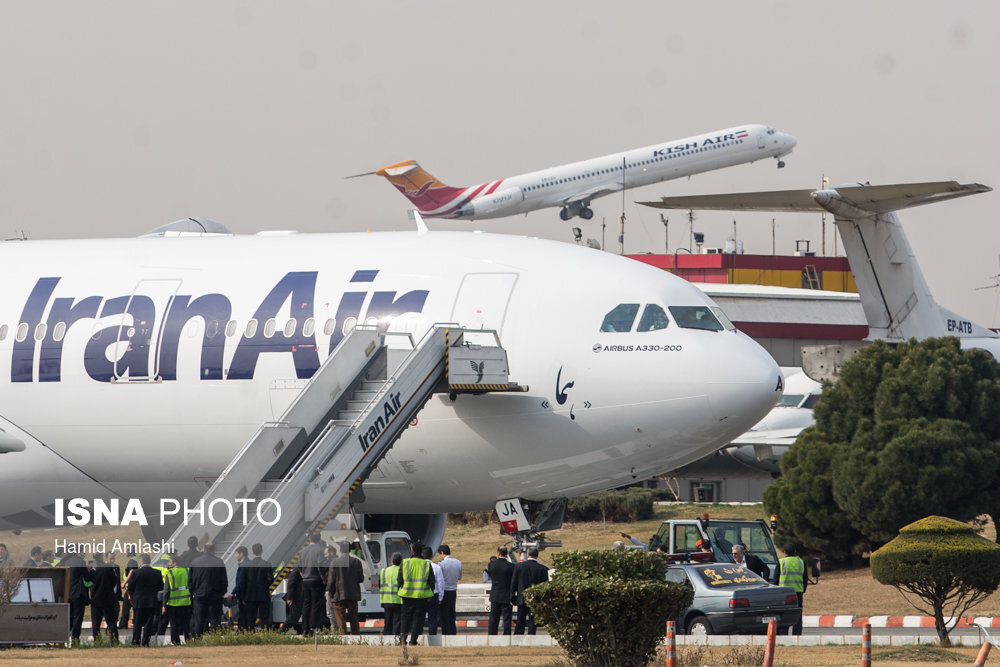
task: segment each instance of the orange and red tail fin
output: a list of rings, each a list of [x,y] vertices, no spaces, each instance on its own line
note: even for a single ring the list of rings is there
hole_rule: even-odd
[[[420,212],[439,215],[455,205],[456,201],[461,201],[466,188],[458,188],[447,186],[428,173],[414,160],[406,160],[380,169],[373,173],[385,178],[416,206]]]

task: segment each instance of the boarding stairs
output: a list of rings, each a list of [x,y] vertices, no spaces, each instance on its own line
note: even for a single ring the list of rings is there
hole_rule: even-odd
[[[190,535],[215,543],[215,552],[226,564],[231,584],[235,581],[235,548],[260,543],[265,557],[278,567],[275,586],[294,565],[311,532],[322,530],[340,511],[352,492],[367,478],[434,392],[473,393],[523,390],[509,381],[506,355],[495,332],[475,331],[476,335],[491,334],[497,346],[466,344],[464,329],[448,325],[434,325],[418,343],[404,333],[412,348],[397,366],[386,341],[387,335],[373,327],[359,326],[346,336],[303,388],[278,421],[265,423],[255,432],[202,498],[206,521],[180,526],[169,539],[181,550]],[[219,526],[210,521],[212,503],[227,507],[223,500],[238,509],[229,523]],[[240,507],[248,507],[246,522]]]

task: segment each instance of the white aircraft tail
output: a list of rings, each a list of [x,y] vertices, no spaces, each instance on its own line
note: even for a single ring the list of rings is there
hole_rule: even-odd
[[[853,184],[817,191],[804,190],[663,198],[662,202],[642,202],[653,207],[675,209],[783,211],[802,211],[823,210],[833,213],[858,289],[869,328],[868,340],[881,339],[894,342],[915,338],[950,335],[962,338],[998,338],[997,334],[940,306],[933,298],[895,212],[901,209],[992,190],[980,184],[962,184],[952,181],[943,182],[873,186]]]

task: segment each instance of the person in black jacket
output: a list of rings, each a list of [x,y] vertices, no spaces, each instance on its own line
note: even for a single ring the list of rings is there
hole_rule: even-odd
[[[180,567],[190,568],[194,559],[200,556],[202,552],[198,550],[198,537],[194,536],[189,536],[187,542],[188,550],[176,556],[176,562],[179,568]]]
[[[234,555],[237,563],[237,570],[235,576],[235,583],[233,589],[226,597],[226,606],[229,607],[233,606],[235,598],[238,610],[237,626],[241,631],[253,626],[252,621],[248,624],[247,621],[247,614],[245,610],[245,590],[247,575],[248,549],[244,546],[240,546],[235,549]]]
[[[747,552],[745,548],[742,544],[734,544],[731,550],[732,557],[735,563],[753,572],[765,580],[770,580],[769,576],[770,572],[768,566],[758,557]]]
[[[118,625],[118,629],[127,629],[129,617],[131,610],[131,604],[128,595],[123,595],[122,598],[121,612]],[[134,570],[138,568],[139,564],[135,553],[135,549],[130,547],[128,551],[128,559],[125,566],[124,576],[126,581]]]
[[[325,578],[328,566],[328,562],[325,557],[325,544],[322,540],[320,534],[317,530],[310,535],[310,545],[303,549],[298,562],[298,567],[302,582],[303,597],[302,628],[303,634],[310,634],[321,629],[326,616],[325,609]]]
[[[527,635],[536,635],[536,624],[534,616],[524,598],[524,591],[534,585],[548,581],[548,567],[537,561],[538,552],[537,548],[530,548],[526,560],[515,565],[511,585],[511,601],[518,606],[517,618],[514,631],[514,635],[523,635],[527,624]]]
[[[511,635],[511,616],[512,612],[511,595],[511,583],[514,571],[514,565],[508,559],[508,552],[506,547],[500,547],[497,551],[497,557],[490,562],[487,571],[491,584],[489,595],[490,611],[488,630],[488,635],[497,635],[502,616],[503,635]]]
[[[95,641],[99,633],[102,621],[106,622],[111,643],[116,646],[119,642],[119,637],[117,624],[119,612],[120,582],[118,573],[112,565],[105,563],[105,553],[94,553],[95,567],[87,571],[84,576],[86,581],[91,582],[91,611],[92,633]]]
[[[340,555],[333,559],[330,564],[327,577],[327,589],[333,605],[337,624],[343,633],[347,634],[349,624],[351,635],[361,635],[358,616],[358,604],[361,599],[361,585],[364,580],[363,566],[361,560],[351,555],[349,543],[345,541],[340,543]]]
[[[256,627],[267,628],[271,622],[271,593],[270,589],[273,581],[273,569],[272,564],[261,557],[263,548],[260,543],[256,543],[250,548],[254,557],[247,564],[247,578],[244,583],[244,595],[240,610],[241,620],[245,612],[247,616],[247,627]]]
[[[286,619],[282,626],[283,631],[295,630],[297,632],[302,632],[302,627],[300,621],[302,616],[303,600],[302,578],[298,568],[293,566],[288,574],[287,581],[286,591],[283,597],[286,605]]]
[[[192,561],[189,578],[189,585],[191,589],[193,602],[193,612],[191,628],[191,636],[198,637],[206,631],[222,625],[222,606],[228,587],[228,576],[224,562],[214,554],[214,545],[208,541],[204,546],[204,553]]]
[[[151,560],[150,555],[144,553],[139,556],[140,567],[133,571],[126,583],[127,590],[134,613],[132,644],[139,645],[148,646],[152,635],[155,631],[155,611],[161,606],[157,594],[163,590],[163,581],[161,573],[150,566]]]
[[[84,584],[87,570],[86,563],[75,553],[64,554],[59,563],[60,567],[68,567],[70,586],[69,594],[71,635],[73,642],[78,642],[80,637],[83,619],[89,602],[89,597],[87,589]]]

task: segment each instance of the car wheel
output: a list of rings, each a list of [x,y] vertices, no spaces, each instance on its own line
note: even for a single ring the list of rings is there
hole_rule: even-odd
[[[713,632],[711,625],[707,618],[702,615],[698,615],[690,620],[687,626],[687,631],[688,635],[699,636],[706,636],[712,634]]]

